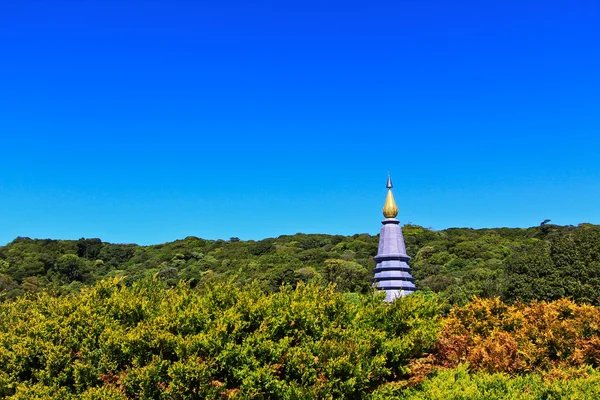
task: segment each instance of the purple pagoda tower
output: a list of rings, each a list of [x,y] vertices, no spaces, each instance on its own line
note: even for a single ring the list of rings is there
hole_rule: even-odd
[[[408,264],[410,257],[406,254],[406,250],[402,231],[397,218],[398,210],[391,190],[393,186],[389,172],[387,186],[388,191],[385,204],[383,210],[383,214],[385,218],[382,222],[383,225],[380,231],[380,238],[379,242],[378,253],[375,257],[376,265],[374,272],[373,284],[379,290],[385,291],[386,297],[384,301],[388,302],[392,302],[395,298],[405,296],[416,291],[413,278],[410,272],[410,268]]]

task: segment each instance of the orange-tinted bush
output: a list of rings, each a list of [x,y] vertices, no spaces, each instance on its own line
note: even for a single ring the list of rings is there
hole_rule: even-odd
[[[469,362],[473,368],[490,372],[523,372],[537,370],[543,370],[570,365],[600,366],[600,308],[588,305],[579,305],[567,299],[563,299],[552,302],[517,303],[513,305],[507,305],[497,298],[491,299],[475,298],[472,302],[462,307],[454,307],[446,319],[446,324],[436,347],[435,354],[437,364],[446,367],[453,367],[462,362]]]

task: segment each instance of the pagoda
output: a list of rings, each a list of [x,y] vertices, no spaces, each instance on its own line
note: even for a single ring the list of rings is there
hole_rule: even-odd
[[[376,265],[374,270],[373,285],[379,290],[385,291],[386,297],[384,301],[391,302],[396,298],[405,296],[415,292],[416,288],[414,282],[408,262],[410,258],[406,253],[405,245],[402,230],[399,224],[400,221],[396,218],[398,210],[391,190],[393,186],[389,172],[386,187],[388,190],[385,204],[383,210],[383,214],[385,218],[382,222],[383,225],[380,231],[380,235],[378,253],[375,257]]]

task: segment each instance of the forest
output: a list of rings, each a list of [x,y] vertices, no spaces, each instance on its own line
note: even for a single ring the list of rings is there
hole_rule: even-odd
[[[208,240],[192,237],[159,245],[110,244],[97,239],[61,240],[18,238],[0,249],[0,397],[15,399],[221,399],[225,398],[294,399],[449,399],[523,399],[600,398],[600,225],[560,226],[544,223],[537,227],[485,229],[456,228],[437,231],[413,225],[402,226],[419,292],[388,305],[369,285],[379,236],[364,234],[347,236],[301,233],[256,241]]]
[[[283,283],[294,287],[300,282],[335,283],[337,291],[368,293],[378,245],[378,235],[360,234],[349,236],[298,233],[259,241],[223,240],[207,240],[193,237],[153,246],[106,243],[97,238],[73,240],[30,239],[20,237],[0,248],[0,302],[43,290],[56,295],[76,292],[103,279],[120,278],[128,286],[141,279],[156,276],[170,286],[184,280],[193,288],[233,280],[238,284],[254,283],[267,292],[277,291]],[[569,298],[579,302],[597,305],[600,300],[600,226],[589,224],[574,226],[560,226],[544,223],[540,226],[525,229],[515,228],[481,229],[456,228],[436,231],[413,225],[403,225],[405,242],[418,289],[435,292],[449,304],[465,304],[475,295],[488,298],[499,297],[506,302]]]

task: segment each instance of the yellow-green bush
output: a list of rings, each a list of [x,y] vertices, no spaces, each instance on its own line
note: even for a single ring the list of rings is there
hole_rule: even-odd
[[[421,357],[432,348],[440,329],[439,306],[435,299],[424,295],[413,295],[388,305],[372,294],[351,297],[320,286],[299,284],[297,288],[282,287],[279,292],[268,295],[256,287],[241,288],[225,283],[197,292],[184,285],[166,289],[158,280],[140,281],[129,289],[115,281],[102,282],[78,294],[59,297],[42,294],[35,299],[21,298],[13,302],[0,304],[0,396],[17,398],[150,399],[259,398],[366,398],[385,383],[408,378],[410,361]]]
[[[594,400],[600,398],[600,373],[592,368],[570,369],[559,372],[558,377],[550,374],[531,373],[523,376],[513,376],[503,373],[490,374],[485,372],[471,373],[467,364],[461,364],[457,368],[442,370],[430,379],[424,381],[417,386],[401,391],[393,391],[384,386],[375,394],[374,398],[384,399],[393,398],[404,400],[446,400],[450,399],[473,400],[530,400],[571,399],[576,400],[585,399]]]

